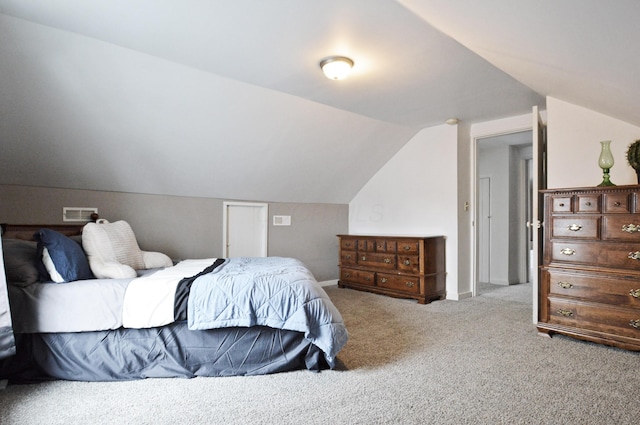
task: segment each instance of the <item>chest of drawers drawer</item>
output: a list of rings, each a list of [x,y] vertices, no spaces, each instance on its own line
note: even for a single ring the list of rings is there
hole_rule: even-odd
[[[410,292],[418,294],[420,291],[420,278],[416,276],[396,275],[378,273],[376,282],[378,286],[395,290]]]
[[[632,338],[640,338],[640,311],[633,309],[620,308],[604,304],[598,304],[552,297],[549,297],[549,322],[566,326],[579,326],[579,328]]]
[[[623,306],[640,309],[640,281],[636,278],[623,275],[615,275],[599,273],[573,273],[565,270],[545,269],[542,272],[542,281],[550,296],[587,300],[610,304],[617,306]]]
[[[353,282],[360,284],[367,285],[375,285],[375,272],[363,270],[347,268],[342,267],[340,274],[340,278],[342,281]]]
[[[600,217],[578,217],[553,217],[551,222],[552,230],[552,238],[588,239],[597,240],[600,236]]]
[[[568,266],[589,265],[596,267],[607,268],[626,269],[634,271],[640,270],[640,243],[636,244],[616,244],[573,242],[549,242],[549,249],[551,264],[558,264],[563,263]]]

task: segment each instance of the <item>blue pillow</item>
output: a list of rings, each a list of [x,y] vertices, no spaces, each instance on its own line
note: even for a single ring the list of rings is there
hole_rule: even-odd
[[[38,250],[39,268],[45,280],[50,280],[53,275],[57,275],[56,282],[68,282],[78,280],[95,278],[94,277],[85,254],[81,246],[76,242],[70,238],[58,232],[48,229],[40,229],[34,236],[38,244]],[[50,259],[55,270],[50,269],[51,263],[48,268],[42,262],[45,249]]]

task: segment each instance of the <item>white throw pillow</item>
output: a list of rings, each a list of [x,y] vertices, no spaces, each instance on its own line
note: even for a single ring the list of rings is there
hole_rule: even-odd
[[[83,246],[93,273],[97,278],[132,278],[137,276],[135,270],[146,269],[143,254],[138,245],[134,234],[129,224],[125,221],[110,223],[105,220],[101,220],[97,223],[89,223],[84,227],[82,236]]]

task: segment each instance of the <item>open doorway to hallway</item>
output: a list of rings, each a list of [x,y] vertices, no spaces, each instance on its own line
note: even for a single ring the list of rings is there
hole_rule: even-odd
[[[532,262],[531,258],[532,240],[533,235],[527,224],[531,222],[533,189],[532,172],[533,146],[532,131],[528,130],[477,139],[477,192],[478,200],[476,234],[477,271],[476,296],[513,285],[530,283]]]

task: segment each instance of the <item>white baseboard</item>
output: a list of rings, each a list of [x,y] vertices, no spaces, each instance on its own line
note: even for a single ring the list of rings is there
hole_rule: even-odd
[[[338,279],[333,279],[335,280],[330,280],[319,282],[318,282],[322,287],[326,286],[330,286],[337,285]]]

